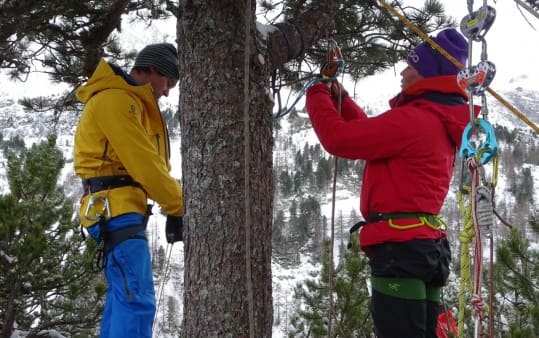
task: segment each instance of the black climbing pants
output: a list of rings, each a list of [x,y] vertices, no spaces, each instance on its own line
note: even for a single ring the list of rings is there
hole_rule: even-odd
[[[446,238],[437,240],[426,239],[409,241],[400,243],[386,243],[370,247],[368,251],[369,262],[371,269],[371,277],[372,298],[371,309],[377,337],[384,338],[436,338],[436,327],[440,304],[440,289],[447,281],[451,256],[449,244]]]

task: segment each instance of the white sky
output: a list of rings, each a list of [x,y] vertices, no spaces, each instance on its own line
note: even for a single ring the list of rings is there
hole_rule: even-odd
[[[495,2],[491,0],[488,4],[496,9],[497,16],[492,27],[485,36],[487,43],[488,59],[497,66],[497,74],[491,86],[494,90],[501,89],[512,78],[525,74],[534,79],[539,78],[539,67],[535,64],[535,60],[539,54],[539,31],[539,19],[524,10],[520,11],[514,1],[504,0],[499,0]],[[26,82],[11,82],[3,76],[0,77],[0,95],[7,95],[17,98],[28,96],[48,95],[60,92],[64,87],[55,85],[51,86],[46,75],[33,73]],[[121,43],[128,48],[139,49],[147,43],[165,41],[173,42],[175,34],[175,25],[171,25],[161,22],[153,22],[152,27],[144,27],[145,39],[141,39],[140,30],[131,28],[130,23],[124,20],[124,26]],[[455,18],[459,22],[468,12],[466,0],[444,2],[448,14]],[[476,42],[472,45],[474,53],[474,63],[479,60],[481,44]],[[424,0],[409,0],[405,3],[415,6],[421,5]],[[394,71],[388,72],[398,78],[400,69],[398,64]],[[474,11],[483,5],[483,1],[474,1]]]
[[[490,30],[486,33],[485,37],[487,44],[488,59],[496,65],[498,71],[491,87],[496,88],[496,83],[503,83],[519,74],[528,74],[533,78],[539,78],[539,69],[535,63],[539,52],[539,32],[535,29],[539,29],[539,20],[523,9],[520,12],[515,1],[499,0],[495,1],[487,1],[488,5],[496,9],[496,18]],[[444,5],[450,15],[457,19],[459,23],[462,18],[468,14],[467,1],[461,0],[459,1],[446,1]],[[478,60],[481,52],[481,43],[476,42],[472,45],[475,64]],[[474,10],[478,9],[483,5],[483,1],[474,1]],[[418,2],[415,0],[411,1],[411,3]]]

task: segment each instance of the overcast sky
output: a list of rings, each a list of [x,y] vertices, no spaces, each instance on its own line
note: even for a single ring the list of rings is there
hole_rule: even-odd
[[[520,11],[515,1],[509,0],[500,0],[496,1],[487,1],[488,5],[496,9],[496,18],[490,30],[486,33],[485,37],[487,44],[488,60],[496,65],[497,71],[493,86],[497,83],[503,83],[516,75],[527,74],[534,78],[539,78],[539,68],[536,63],[539,55],[539,32],[535,29],[539,29],[539,19],[524,10]],[[463,0],[456,0],[443,2],[447,9],[447,13],[456,18],[458,22],[468,14],[467,1]],[[475,42],[472,46],[474,64],[479,59],[481,52],[481,43]],[[473,7],[476,11],[483,5],[483,1],[476,0]],[[411,2],[419,2],[415,0]]]
[[[496,90],[502,90],[509,80],[526,74],[532,79],[539,79],[539,68],[536,63],[539,55],[539,25],[539,19],[524,10],[520,11],[514,1],[506,0],[499,0],[495,2],[491,0],[487,3],[496,9],[497,16],[492,27],[485,36],[487,43],[488,60],[494,63],[497,69],[496,76],[490,87]],[[7,81],[4,75],[0,77],[0,96],[9,95],[14,97],[46,95],[60,91],[61,87],[50,85],[47,76],[40,74],[32,74],[25,83]],[[175,25],[170,25],[166,23],[154,22],[155,26],[149,28],[145,28],[144,32],[147,38],[141,39],[140,31],[136,29],[124,29],[122,36],[122,44],[128,48],[139,49],[147,43],[159,41],[174,41]],[[447,10],[447,14],[452,16],[459,22],[468,12],[466,0],[444,2]],[[475,65],[479,60],[481,49],[481,43],[476,42],[472,45]],[[395,90],[398,90],[399,76],[401,65],[397,65],[395,69],[389,73],[395,78]],[[409,0],[405,3],[415,6],[422,4],[424,0]],[[477,10],[483,5],[483,1],[474,1],[473,9]]]

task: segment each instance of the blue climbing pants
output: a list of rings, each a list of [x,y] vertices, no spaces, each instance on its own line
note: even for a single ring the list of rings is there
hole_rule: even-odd
[[[108,287],[101,328],[100,338],[151,338],[153,322],[156,306],[149,245],[145,239],[129,239],[115,246],[107,255],[105,270],[105,275],[108,282]]]

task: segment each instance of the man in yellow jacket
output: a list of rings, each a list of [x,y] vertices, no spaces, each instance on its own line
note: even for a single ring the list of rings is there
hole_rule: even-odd
[[[128,74],[116,66],[102,60],[86,84],[77,89],[77,97],[85,106],[75,133],[74,164],[76,173],[82,179],[84,194],[81,201],[80,220],[90,235],[103,245],[104,272],[109,284],[100,333],[100,338],[151,338],[153,321],[156,308],[150,253],[145,231],[147,220],[151,212],[151,205],[147,205],[147,198],[157,202],[167,217],[165,233],[169,244],[182,240],[182,225],[183,207],[182,188],[178,181],[170,175],[170,150],[168,133],[157,102],[162,95],[167,96],[179,79],[177,49],[170,43],[159,43],[146,46],[138,53],[133,69]]]

